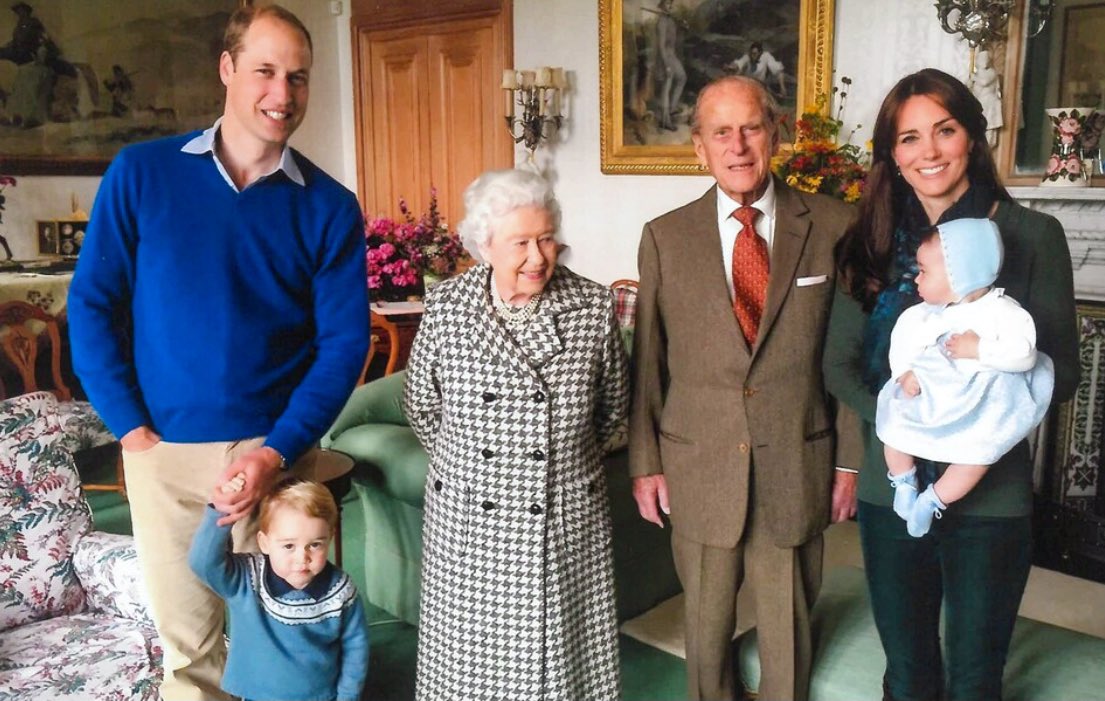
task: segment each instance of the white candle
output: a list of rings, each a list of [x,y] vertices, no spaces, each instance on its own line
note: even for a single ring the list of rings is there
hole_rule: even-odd
[[[524,88],[531,88],[534,86],[536,78],[536,73],[532,70],[523,70],[521,73],[521,86]]]
[[[505,114],[508,118],[512,118],[514,116],[515,102],[515,94],[514,89],[504,89],[504,93],[506,102],[505,110]]]
[[[513,68],[503,69],[502,86],[503,89],[515,89],[519,87],[517,75],[516,71]]]
[[[539,87],[549,87],[552,85],[551,80],[551,69],[546,66],[538,69],[536,75],[536,85]]]

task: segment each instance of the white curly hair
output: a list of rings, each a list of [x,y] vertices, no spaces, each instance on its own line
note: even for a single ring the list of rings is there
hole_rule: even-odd
[[[505,169],[485,172],[469,185],[464,194],[465,216],[458,226],[458,233],[464,246],[473,257],[482,261],[479,248],[489,243],[499,220],[514,210],[525,207],[536,207],[549,213],[554,232],[559,230],[560,220],[560,208],[550,183],[542,177],[530,171],[517,169]]]

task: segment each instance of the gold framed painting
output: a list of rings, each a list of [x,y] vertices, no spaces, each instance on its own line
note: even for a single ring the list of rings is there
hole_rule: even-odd
[[[712,79],[731,73],[755,76],[775,95],[783,111],[784,137],[801,109],[812,104],[818,93],[828,93],[831,85],[834,0],[753,0],[725,5],[712,0],[599,0],[600,66],[601,171],[608,174],[696,174],[701,172],[691,141],[690,122],[697,93]]]

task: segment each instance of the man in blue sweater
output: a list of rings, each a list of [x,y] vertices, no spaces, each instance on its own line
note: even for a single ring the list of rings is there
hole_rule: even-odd
[[[218,688],[224,662],[222,601],[189,572],[187,552],[208,500],[224,515],[219,524],[234,523],[235,547],[253,549],[253,507],[329,426],[350,393],[367,350],[368,330],[362,217],[355,196],[286,144],[305,114],[312,54],[310,35],[296,16],[277,6],[239,8],[228,24],[218,71],[227,91],[223,116],[207,131],[130,146],[121,151],[103,178],[68,299],[75,368],[94,406],[121,441],[136,544],[164,652],[163,698],[169,701],[231,698]],[[219,489],[240,474],[241,491]]]

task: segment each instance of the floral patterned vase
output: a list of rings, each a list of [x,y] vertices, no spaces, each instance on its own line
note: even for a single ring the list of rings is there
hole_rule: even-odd
[[[1041,186],[1085,186],[1089,184],[1089,174],[1084,165],[1082,151],[1081,138],[1087,116],[1094,110],[1090,108],[1075,107],[1071,108],[1054,108],[1045,110],[1053,129],[1053,145]]]

